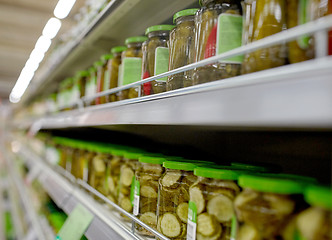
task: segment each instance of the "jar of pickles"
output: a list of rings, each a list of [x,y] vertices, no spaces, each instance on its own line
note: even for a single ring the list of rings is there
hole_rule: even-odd
[[[91,164],[91,168],[89,168],[89,185],[91,186],[101,193],[106,196],[107,194],[107,190],[105,186],[106,168],[107,165],[110,159],[108,147],[99,144],[94,146],[94,147],[96,154],[93,158]]]
[[[135,180],[135,171],[137,170],[139,157],[143,155],[143,153],[139,152],[131,152],[129,151],[124,153],[124,161],[122,165],[121,164],[119,183],[118,205],[122,208],[129,213],[133,213],[133,202],[134,192],[131,192],[132,186],[134,186]],[[130,219],[124,216],[124,219],[129,221]]]
[[[195,32],[194,16],[198,9],[194,9],[187,9],[176,13],[173,17],[173,22],[177,26],[170,32],[169,47],[169,71],[195,62],[195,44],[194,46]],[[191,75],[183,72],[169,76],[168,77],[166,87],[167,91],[173,90],[192,85]]]
[[[198,177],[197,181],[190,187],[189,192],[190,201],[189,206],[188,224],[197,227],[193,228],[188,228],[188,240],[192,236],[196,236],[197,239],[235,239],[234,232],[236,233],[236,220],[235,211],[233,206],[235,197],[239,194],[240,190],[237,181],[240,175],[245,172],[231,169],[213,168],[203,167],[199,167],[194,169],[194,175]]]
[[[243,40],[243,44],[247,44],[264,38],[286,29],[286,11],[285,0],[271,0],[267,1],[257,0],[244,0],[244,17]],[[267,69],[280,66],[286,64],[287,51],[286,44],[280,44],[266,48],[261,49],[250,53],[245,54],[242,66],[242,73],[249,73]],[[275,7],[269,7],[273,5]]]
[[[113,54],[113,58],[110,59],[107,64],[107,73],[109,76],[109,85],[105,85],[104,90],[112,89],[118,87],[118,81],[119,67],[121,63],[121,55],[124,50],[126,50],[126,47],[124,46],[118,46],[111,49],[111,53]],[[106,102],[113,102],[118,100],[118,94],[115,93],[108,96],[106,96]]]
[[[168,70],[169,55],[168,46],[169,37],[170,31],[176,26],[170,25],[155,25],[157,26],[152,26],[146,29],[146,35],[148,36],[148,40],[143,43],[142,48],[143,53],[142,64],[142,80],[158,74],[169,71]],[[156,80],[146,83],[144,83],[142,87],[142,95],[149,95],[166,91],[166,77],[161,79]]]
[[[164,173],[159,180],[158,208],[157,209],[157,230],[170,239],[186,239],[187,221],[188,213],[189,191],[190,186],[196,182],[197,178],[193,173],[194,169],[198,166],[191,162],[167,161],[162,164],[166,169]]]
[[[74,85],[75,91],[74,95],[75,100],[74,101],[76,102],[81,98],[85,96],[85,87],[87,79],[89,75],[89,72],[87,71],[78,71],[76,75],[74,81],[75,81]]]
[[[220,54],[238,47],[242,44],[241,40],[242,24],[241,8],[239,0],[200,0],[200,4],[202,7],[197,13],[195,19],[195,35],[196,61],[200,61],[213,56]],[[194,69],[192,79],[194,85],[207,82],[218,80],[235,76],[240,74],[242,58],[240,56],[228,59],[220,60],[218,62],[205,66]]]
[[[86,81],[85,90],[85,97],[90,97],[97,93],[97,80],[96,71],[97,71],[95,67],[93,66],[88,69],[89,74]],[[93,105],[95,104],[95,100],[93,99],[86,102],[87,105]]]
[[[141,80],[142,64],[142,43],[148,39],[144,36],[137,36],[135,37],[126,38],[125,42],[127,49],[122,52],[122,63],[120,69],[121,72],[119,80],[118,86],[121,86],[136,82]],[[138,97],[140,90],[139,86],[128,89],[124,90],[119,93],[119,100]]]
[[[120,175],[120,171],[121,167],[124,162],[123,156],[126,151],[123,149],[111,148],[110,150],[111,156],[110,161],[108,161],[106,169],[106,173],[107,191],[107,196],[112,202],[117,203],[118,197],[119,181]]]
[[[102,68],[100,76],[100,79],[98,75],[97,84],[97,92],[101,92],[106,90],[109,89],[110,81],[110,77],[108,69],[108,61],[113,58],[113,55],[111,54],[106,54],[101,56],[102,67]],[[101,102],[99,103],[102,104],[106,103],[106,96],[100,96],[102,97],[95,99]]]
[[[307,187],[304,193],[305,200],[311,205],[311,207],[300,213],[297,218],[296,223],[298,237],[294,239],[319,240],[331,240],[332,238],[332,192],[330,188],[319,186],[312,185],[312,186]]]
[[[284,227],[287,223],[297,212],[297,205],[298,205],[305,186],[302,182],[292,178],[277,177],[276,175],[262,174],[260,175],[241,175],[239,178],[239,185],[244,189],[236,198],[234,204],[236,211],[238,220],[241,224],[237,237],[238,240],[247,239],[247,236],[251,236],[251,239],[276,239],[280,238]]]
[[[134,208],[133,213],[143,222],[156,230],[157,224],[157,215],[156,217],[157,210],[158,182],[160,178],[164,172],[163,162],[165,162],[166,158],[159,156],[140,156],[139,161],[138,168],[135,175],[136,179],[135,185]],[[153,236],[154,235],[138,224],[136,224],[136,228],[141,234],[149,236]]]
[[[98,61],[94,63],[94,67],[96,68],[96,93],[98,93],[102,91],[104,89],[100,88],[103,87],[104,79],[104,73],[105,75],[104,66],[104,62],[102,61]],[[101,99],[101,97],[97,97],[95,100],[95,102],[98,106],[98,104],[102,104]]]

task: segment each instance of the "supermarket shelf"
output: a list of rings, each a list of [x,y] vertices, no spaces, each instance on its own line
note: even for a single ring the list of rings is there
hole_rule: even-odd
[[[61,113],[29,121],[17,122],[16,126],[25,128],[32,125],[32,130],[77,127],[128,124],[185,125],[232,127],[271,127],[294,128],[312,128],[323,129],[332,127],[332,110],[331,106],[332,98],[332,83],[331,79],[332,71],[332,56],[318,59],[259,72],[177,90],[149,96],[75,110]]]
[[[56,82],[68,77],[73,76],[77,70],[81,70],[88,67],[103,54],[109,52],[110,48],[117,45],[123,45],[124,41],[127,37],[144,34],[146,28],[153,25],[161,24],[169,20],[175,12],[186,8],[196,3],[197,5],[197,0],[166,1],[144,0],[112,0],[70,45],[66,51],[59,56],[55,61],[51,59],[43,65],[43,67],[36,73],[36,77],[29,88],[24,100],[28,101],[32,98],[42,94],[52,93],[44,90],[51,91],[56,89]]]
[[[119,214],[109,210],[106,204],[103,205],[96,202],[87,192],[92,192],[114,208],[121,211],[125,214],[141,224],[145,227],[144,224],[134,217],[123,210],[86,184],[77,181],[75,185],[71,176],[66,176],[66,172],[59,167],[54,166],[55,170],[48,165],[38,156],[29,149],[23,146],[22,147],[19,153],[26,162],[28,166],[40,168],[39,180],[54,202],[68,214],[73,210],[78,203],[82,204],[84,206],[94,215],[94,219],[88,228],[85,234],[89,239],[96,239],[100,240],[107,239],[133,239],[140,240],[145,238],[134,233],[130,225],[125,223],[120,219]],[[164,240],[168,239],[158,233],[158,237]],[[79,188],[77,183],[79,183]]]

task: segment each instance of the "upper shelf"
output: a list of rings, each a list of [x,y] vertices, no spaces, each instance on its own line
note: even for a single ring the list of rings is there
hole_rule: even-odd
[[[331,79],[332,71],[332,56],[276,68],[232,78],[199,85],[164,93],[84,108],[43,117],[28,121],[22,121],[15,123],[17,127],[29,127],[32,123],[34,130],[44,129],[93,126],[127,124],[186,125],[197,125],[227,127],[253,127],[304,128],[310,128],[321,129],[332,128],[332,83]]]
[[[112,0],[86,28],[70,45],[71,46],[54,61],[50,59],[43,65],[41,69],[36,72],[36,77],[32,82],[23,98],[23,103],[27,102],[38,95],[50,93],[56,89],[57,83],[67,77],[71,77],[79,70],[83,70],[91,66],[95,60],[99,59],[101,55],[109,52],[111,48],[117,45],[123,45],[126,38],[133,36],[144,34],[146,28],[153,25],[157,25],[165,22],[169,22],[173,14],[178,11],[197,4],[198,0],[165,1],[145,0]]]

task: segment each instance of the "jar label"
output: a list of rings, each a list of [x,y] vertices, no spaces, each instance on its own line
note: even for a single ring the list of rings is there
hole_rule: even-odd
[[[140,182],[137,180],[135,180],[134,195],[133,213],[136,217],[139,213],[139,209],[140,195]]]
[[[234,14],[223,13],[219,15],[218,19],[217,36],[217,54],[221,54],[236,48],[240,47],[242,44],[242,34],[243,20],[242,16]],[[242,63],[243,59],[243,55],[232,57],[227,59],[219,60],[219,62],[226,63]]]
[[[57,149],[51,146],[48,146],[46,149],[46,159],[53,165],[59,164],[60,160],[60,151]]]
[[[130,193],[130,197],[131,205],[134,206],[134,201],[135,191],[135,187],[136,181],[135,176],[133,176],[131,184]]]
[[[308,15],[309,10],[308,7],[310,7],[309,2],[308,0],[299,0],[298,3],[298,25],[304,24],[308,22],[310,20],[309,17],[309,13]],[[307,49],[309,46],[309,42],[310,38],[308,35],[304,35],[297,39],[297,42],[300,48],[305,49]]]
[[[106,71],[104,73],[104,80],[103,87],[102,91],[105,91],[109,89],[110,87],[110,72],[107,68]]]
[[[155,51],[155,60],[154,71],[155,75],[159,75],[159,74],[167,72],[169,68],[169,49],[165,47],[157,47]],[[167,78],[168,77],[166,77],[162,78],[155,81],[159,81],[166,82]]]
[[[141,58],[131,57],[128,57],[124,58],[121,65],[123,67],[119,68],[119,86],[121,86],[136,82],[140,80],[141,80],[142,68],[142,60]]]
[[[193,201],[189,201],[188,212],[187,229],[187,240],[194,240],[196,239],[196,235],[197,217],[197,209],[196,205]]]
[[[218,24],[215,24],[211,31],[207,40],[207,41],[204,53],[204,59],[212,57],[216,55],[216,48],[217,32],[217,28]]]
[[[238,239],[236,237],[238,226],[237,218],[235,214],[234,214],[231,221],[231,231],[230,238],[231,236],[230,240],[234,240]]]

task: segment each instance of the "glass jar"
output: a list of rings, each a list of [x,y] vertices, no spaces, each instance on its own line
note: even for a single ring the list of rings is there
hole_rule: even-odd
[[[189,210],[190,214],[189,218],[190,224],[192,223],[196,224],[196,232],[192,233],[188,232],[188,235],[196,233],[197,239],[203,239],[207,238],[212,239],[236,239],[231,233],[236,232],[236,224],[234,226],[235,212],[233,205],[235,197],[239,194],[240,189],[237,183],[238,177],[245,172],[231,169],[224,169],[199,167],[194,169],[194,175],[198,177],[198,180],[190,187],[189,192],[190,201],[189,204]]]
[[[239,178],[239,185],[244,189],[236,198],[234,204],[236,211],[238,221],[241,223],[238,233],[237,239],[246,239],[246,236],[250,234],[253,239],[279,239],[283,229],[287,222],[294,217],[298,210],[298,205],[301,205],[300,201],[305,185],[300,181],[296,179],[277,177],[276,175],[263,174],[259,175],[241,175]]]
[[[142,48],[143,53],[142,64],[142,79],[146,79],[162,72],[155,73],[156,68],[155,64],[156,58],[156,52],[158,51],[158,57],[160,64],[158,62],[158,66],[160,65],[167,69],[164,70],[167,71],[168,67],[168,59],[166,55],[169,53],[164,49],[168,48],[169,35],[170,31],[176,26],[170,25],[158,25],[147,28],[145,33],[148,37],[148,40],[143,43]],[[147,95],[164,92],[166,91],[166,79],[159,79],[146,83],[144,83],[142,87],[142,95],[146,96]]]
[[[244,17],[243,40],[243,44],[247,44],[264,38],[286,29],[286,19],[285,15],[286,11],[285,0],[268,0],[270,1],[244,0]],[[279,44],[266,48],[261,49],[250,53],[245,54],[242,66],[242,73],[249,73],[276,67],[286,64],[287,50],[286,44]]]
[[[134,208],[133,212],[135,216],[143,222],[148,225],[154,229],[156,229],[157,225],[157,210],[158,188],[158,183],[160,178],[164,172],[164,168],[162,164],[166,161],[166,158],[158,156],[140,156],[139,161],[138,168],[135,175],[136,181],[135,186],[139,188],[137,191],[135,188]],[[142,234],[146,236],[155,236],[144,228],[138,224],[135,224],[137,231]]]
[[[122,164],[123,166],[124,161],[123,156],[125,152],[125,150],[117,149],[111,149],[111,156],[110,160],[107,165],[106,170],[106,181],[108,186],[107,187],[107,196],[112,202],[117,203],[118,199],[118,195],[120,172]]]
[[[85,88],[86,80],[89,74],[89,72],[87,71],[80,71],[78,72],[77,72],[74,78],[74,83],[72,92],[72,96],[73,100],[72,99],[73,104],[77,103],[81,98],[85,96]]]
[[[157,212],[157,230],[170,239],[186,239],[187,220],[188,214],[189,190],[190,186],[196,182],[197,178],[193,173],[194,169],[198,166],[191,162],[167,161],[162,164],[166,169],[165,173],[162,176],[159,181],[158,205]]]
[[[109,76],[109,85],[104,88],[105,90],[112,89],[118,87],[118,81],[119,67],[121,63],[121,55],[124,50],[126,50],[126,46],[118,46],[111,49],[111,53],[113,54],[113,58],[110,59],[107,64],[107,73]],[[106,96],[106,102],[113,102],[118,100],[118,93],[114,93]]]
[[[104,77],[105,72],[104,69],[104,62],[102,61],[98,61],[94,63],[94,67],[96,68],[96,92],[94,93],[98,93],[102,91],[103,91]],[[97,97],[95,100],[95,102],[97,105],[102,104],[101,97]]]
[[[93,66],[88,69],[89,75],[87,78],[85,89],[85,95],[86,97],[90,97],[97,93],[97,88],[97,71],[96,67]],[[93,99],[86,102],[87,105],[95,105],[95,100]],[[94,65],[96,65],[95,63]]]
[[[96,154],[92,160],[91,164],[91,168],[89,168],[89,185],[91,186],[101,193],[106,196],[107,194],[107,190],[105,187],[106,167],[108,163],[110,158],[108,153],[108,149],[102,146],[98,145],[99,146],[95,146],[96,152]]]
[[[110,79],[108,68],[108,61],[113,58],[113,55],[111,54],[104,54],[106,55],[102,55],[100,61],[102,64],[102,66],[100,68],[100,74],[98,70],[97,74],[97,93],[102,92],[108,89],[109,89]],[[106,103],[106,96],[102,96],[97,98],[96,99],[97,104],[102,104]]]
[[[319,186],[312,185],[312,186],[306,188],[304,194],[305,200],[312,206],[305,210],[298,215],[296,222],[296,229],[297,227],[299,237],[295,239],[318,240],[331,240],[332,238],[332,192],[330,188]]]
[[[118,201],[118,205],[122,208],[129,213],[133,213],[133,192],[131,192],[132,186],[134,184],[135,176],[135,172],[137,169],[138,163],[138,159],[142,154],[143,153],[131,152],[125,152],[124,155],[124,162],[121,167],[120,170],[119,186]],[[130,221],[130,219],[122,214],[125,220]]]
[[[194,16],[198,9],[197,8],[193,9],[187,9],[176,13],[173,17],[173,22],[177,26],[170,32],[169,47],[169,71],[195,62],[195,44],[194,46],[195,33],[194,28],[195,30]],[[168,76],[166,87],[167,91],[173,90],[192,85],[191,74],[186,74],[184,72]]]
[[[195,34],[196,62],[214,56],[219,53],[222,53],[235,48],[241,46],[241,33],[242,27],[241,8],[239,0],[200,0],[200,4],[202,7],[197,13],[195,19]],[[221,60],[212,64],[194,69],[192,79],[194,85],[214,81],[239,75],[241,70],[241,63],[242,59],[236,58]],[[219,29],[218,26],[220,21],[230,26],[228,27]]]
[[[137,36],[135,37],[126,38],[125,42],[127,49],[122,52],[122,64],[120,68],[122,72],[120,75],[118,86],[121,86],[136,82],[141,80],[142,62],[142,43],[148,39],[144,36]],[[119,100],[134,98],[138,97],[138,94],[140,90],[139,86],[128,89],[124,90],[119,93]]]

